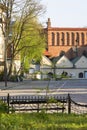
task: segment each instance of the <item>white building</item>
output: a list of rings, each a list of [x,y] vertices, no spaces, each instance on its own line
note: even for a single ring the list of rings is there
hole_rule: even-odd
[[[41,70],[43,73],[48,72],[49,73],[50,72],[54,73],[54,70],[55,69],[55,73],[58,77],[62,75],[62,73],[66,72],[68,76],[75,79],[76,78],[86,78],[87,80],[87,58],[84,56],[78,57],[74,59],[71,61],[65,56],[61,56],[63,57],[58,58],[58,60],[55,64],[55,68],[54,68],[53,67],[51,62],[47,57],[43,57],[45,58],[43,62],[43,59],[42,61],[43,63],[41,65]],[[45,66],[42,65],[44,65],[44,61],[45,61]]]

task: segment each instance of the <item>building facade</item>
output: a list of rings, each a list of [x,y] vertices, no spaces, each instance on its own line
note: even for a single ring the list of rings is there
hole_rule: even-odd
[[[40,69],[42,73],[44,73],[48,75],[50,73],[54,75],[54,68],[55,70],[55,74],[57,78],[63,76],[61,75],[65,72],[67,74],[68,78],[76,79],[80,78],[85,79],[87,79],[87,57],[83,56],[79,57],[77,57],[71,61],[64,55],[62,57],[58,57],[60,58],[56,61],[55,65],[55,69],[52,65],[52,62],[45,56],[43,56]]]
[[[49,56],[54,57],[61,55],[64,53],[69,59],[75,58],[76,56],[80,56],[84,54],[86,57],[87,55],[87,28],[66,28],[52,27],[51,24],[50,18],[48,18],[46,31],[47,39],[47,50],[49,54]]]

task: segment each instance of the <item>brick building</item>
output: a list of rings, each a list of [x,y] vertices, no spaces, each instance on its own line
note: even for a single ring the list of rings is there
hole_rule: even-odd
[[[45,55],[47,55],[51,57],[54,57],[65,54],[69,59],[75,58],[77,56],[85,55],[87,58],[87,28],[83,27],[84,28],[66,28],[56,27],[52,27],[51,24],[50,18],[48,18],[46,31],[47,39],[47,49],[45,53]]]

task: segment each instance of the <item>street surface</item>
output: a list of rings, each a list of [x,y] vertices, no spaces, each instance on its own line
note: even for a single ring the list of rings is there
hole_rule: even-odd
[[[85,79],[76,79],[74,80],[64,80],[52,81],[54,80],[46,81],[39,81],[25,80],[22,82],[8,82],[8,86],[6,87],[5,88],[4,82],[0,82],[0,96],[7,96],[8,92],[11,95],[47,95],[45,94],[52,95],[58,95],[62,97],[66,97],[68,94],[69,93],[74,101],[77,102],[78,102],[82,103],[87,104],[87,80]]]

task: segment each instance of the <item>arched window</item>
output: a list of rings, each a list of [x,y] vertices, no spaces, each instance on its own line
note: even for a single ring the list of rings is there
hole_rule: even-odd
[[[78,47],[79,43],[79,33],[77,31],[76,36],[76,44]]]
[[[64,36],[65,38],[63,31],[62,33],[62,39],[61,40],[63,46],[64,44]]]
[[[67,45],[69,45],[70,36],[68,32],[67,33]]]
[[[81,33],[81,40],[83,46],[84,44],[84,33]]]
[[[57,46],[61,45],[60,44],[60,40],[59,42],[60,36],[60,35],[57,31]]]
[[[81,71],[79,74],[79,78],[83,78],[83,73]]]
[[[52,46],[54,46],[55,42],[55,35],[52,31]]]
[[[75,36],[73,32],[72,33],[72,46],[76,45],[75,44],[74,41],[75,43]]]

